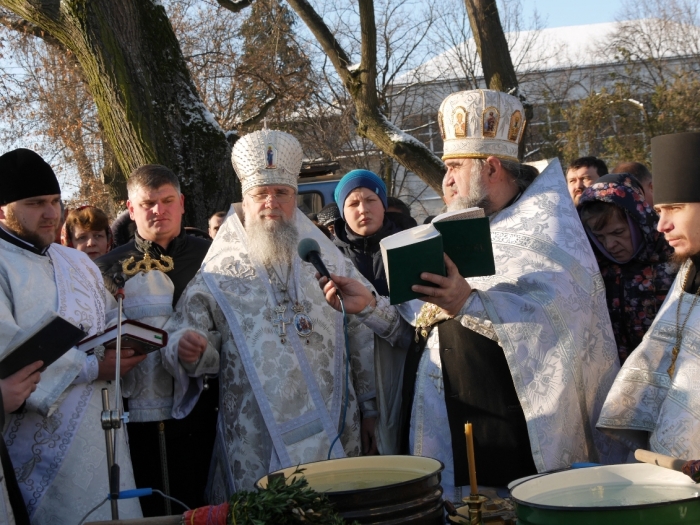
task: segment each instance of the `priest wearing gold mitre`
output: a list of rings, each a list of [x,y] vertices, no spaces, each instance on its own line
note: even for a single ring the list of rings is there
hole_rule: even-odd
[[[373,367],[373,334],[353,316],[349,316],[350,380],[346,390],[346,354],[342,315],[328,306],[315,278],[315,268],[301,260],[296,250],[300,239],[310,238],[318,242],[328,268],[337,273],[362,279],[354,267],[297,207],[297,181],[303,159],[299,142],[289,133],[264,129],[241,137],[233,148],[232,161],[243,187],[242,215],[237,214],[234,206],[221,227],[199,271],[185,291],[167,328],[170,338],[164,364],[176,378],[174,417],[182,417],[191,409],[201,391],[203,374],[220,374],[220,406],[209,502],[216,503],[226,500],[234,491],[251,490],[256,480],[277,469],[320,460],[336,458],[361,454],[361,426],[366,452],[370,450],[376,412]]]
[[[700,384],[698,380],[700,365],[700,226],[700,132],[664,135],[653,138],[651,144],[653,168],[654,208],[659,214],[658,228],[674,250],[674,258],[681,266],[673,285],[643,340],[624,363],[604,404],[598,425],[632,449],[643,448],[685,460],[700,460],[700,411]]]
[[[559,162],[554,159],[541,174],[518,162],[518,146],[525,126],[523,105],[517,98],[498,91],[476,90],[450,94],[441,105],[438,120],[443,138],[448,185],[458,188],[450,210],[481,206],[489,219],[497,275],[464,279],[446,257],[447,277],[425,274],[421,275],[438,287],[413,286],[414,291],[424,294],[423,307],[405,303],[398,308],[405,322],[398,322],[386,298],[379,298],[373,313],[363,321],[379,335],[393,342],[414,340],[406,360],[403,403],[405,412],[404,450],[412,454],[439,458],[445,465],[442,480],[446,498],[459,502],[468,479],[464,425],[473,422],[478,483],[501,487],[517,477],[565,467],[576,461],[616,462],[623,447],[611,448],[611,441],[593,426],[619,365],[605,300],[605,288],[594,256],[570,198]],[[338,278],[349,311],[353,311],[369,301],[368,292],[348,279]],[[333,287],[322,279],[330,303],[334,303]],[[377,385],[378,392],[384,392],[384,385]]]

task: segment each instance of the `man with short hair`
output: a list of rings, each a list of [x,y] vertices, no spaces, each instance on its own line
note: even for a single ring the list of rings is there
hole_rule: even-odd
[[[257,479],[275,470],[309,462],[358,455],[373,448],[373,429],[376,410],[372,362],[373,334],[349,315],[349,347],[346,351],[343,317],[327,305],[315,279],[315,268],[303,262],[296,251],[299,240],[307,237],[317,242],[327,264],[333,271],[360,277],[352,265],[329,240],[296,206],[297,182],[303,155],[300,144],[291,134],[265,129],[243,136],[233,147],[232,160],[243,187],[243,216],[229,214],[194,281],[187,288],[167,329],[173,329],[164,360],[176,379],[175,413],[187,413],[201,391],[201,375],[219,373],[222,397],[211,479],[210,503],[221,503],[238,490],[252,490]]]
[[[181,192],[178,177],[169,169],[160,165],[147,165],[137,168],[130,176],[127,183],[128,197],[127,208],[137,227],[134,239],[95,260],[108,287],[114,288],[113,277],[118,274],[126,280],[125,288],[124,312],[127,317],[160,328],[165,324],[184,289],[197,271],[212,241],[187,234],[182,225],[185,197]],[[212,388],[205,393],[191,415],[184,420],[173,419],[173,377],[163,368],[160,352],[151,352],[145,361],[123,378],[123,394],[127,401],[130,421],[128,427],[137,486],[156,488],[194,507],[203,505],[208,468],[214,440],[218,395],[216,379],[208,380]],[[142,498],[143,515],[156,516],[171,512],[170,503],[157,496]]]
[[[685,460],[700,459],[700,420],[696,408],[700,400],[697,383],[700,360],[697,350],[700,346],[700,308],[697,301],[700,296],[700,183],[700,132],[663,135],[651,139],[651,150],[654,167],[653,177],[655,208],[659,215],[658,229],[674,250],[674,257],[681,266],[672,287],[642,342],[625,362],[612,387],[603,407],[598,425],[631,449],[642,448]]]
[[[569,193],[574,202],[574,205],[578,205],[578,201],[584,190],[595,182],[600,177],[608,173],[608,169],[606,164],[602,159],[592,156],[587,156],[576,159],[572,162],[567,169],[566,180]]]
[[[115,350],[106,350],[102,360],[73,348],[42,372],[41,381],[24,406],[8,417],[4,438],[32,524],[77,524],[110,493],[105,435],[100,423],[102,408],[102,388],[109,388],[114,401],[113,383],[116,370]],[[53,243],[60,212],[60,187],[52,168],[34,151],[16,148],[0,157],[0,360],[15,338],[31,330],[43,318],[56,313],[91,335],[101,333],[116,314],[115,301],[105,289],[98,269],[85,253]],[[135,488],[124,430],[117,430],[118,462],[121,469],[120,490]],[[120,518],[142,517],[137,500],[124,500],[119,502]],[[126,373],[144,359],[125,349],[121,359],[121,374]],[[12,377],[0,382],[6,409],[15,411],[19,406],[5,386]],[[107,520],[111,518],[110,505],[103,505],[90,516],[95,520]],[[9,487],[12,472],[3,464]]]
[[[442,477],[445,498],[461,503],[462,487],[469,482],[464,424],[472,422],[479,483],[500,487],[521,476],[567,467],[575,461],[613,462],[620,459],[604,435],[594,428],[598,412],[619,365],[597,264],[565,186],[560,164],[555,160],[539,176],[534,169],[518,162],[518,144],[522,136],[524,109],[518,98],[489,89],[453,93],[444,100],[438,114],[449,184],[458,189],[449,209],[481,207],[489,218],[497,275],[464,279],[446,255],[447,277],[423,272],[420,277],[437,286],[412,286],[426,302],[416,310],[413,301],[392,308],[385,297],[378,298],[362,322],[397,346],[410,344],[404,372],[404,452],[441,459],[445,466]],[[331,275],[342,292],[347,312],[358,312],[373,298],[361,283]],[[320,279],[329,303],[338,307],[333,284]],[[469,114],[466,130],[455,124],[455,114]],[[486,117],[497,120],[485,126]]]
[[[212,215],[209,219],[208,224],[208,233],[211,239],[215,238],[222,223],[223,223],[227,213],[226,211],[218,211]]]
[[[622,173],[628,173],[634,176],[641,185],[645,195],[645,200],[652,208],[654,204],[652,174],[644,164],[637,162],[622,162],[615,166],[611,173],[615,174]]]

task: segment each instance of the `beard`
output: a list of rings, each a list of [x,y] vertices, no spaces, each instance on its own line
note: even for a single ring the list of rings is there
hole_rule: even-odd
[[[248,235],[248,248],[250,256],[254,259],[266,265],[276,264],[285,265],[290,265],[296,252],[298,237],[298,231],[293,219],[286,218],[280,210],[265,210],[259,214],[245,212],[245,228]],[[277,220],[262,219],[267,216],[281,217]]]
[[[476,207],[483,208],[487,216],[492,214],[495,210],[489,197],[488,192],[482,180],[481,173],[482,166],[475,162],[471,169],[470,179],[469,194],[466,196],[455,195],[450,203],[447,207],[447,211],[451,212]]]
[[[50,245],[55,239],[55,232],[46,233],[42,235],[36,231],[32,231],[26,228],[18,219],[14,212],[13,205],[8,205],[6,209],[5,222],[7,227],[18,237],[32,244],[38,249],[43,249]],[[39,227],[50,224],[55,226],[56,221],[42,219],[38,226]]]

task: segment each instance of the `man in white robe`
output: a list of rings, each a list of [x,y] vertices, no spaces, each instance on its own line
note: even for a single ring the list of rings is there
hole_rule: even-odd
[[[360,454],[362,427],[365,440],[365,452],[377,446],[370,442],[376,413],[372,362],[373,334],[350,315],[348,363],[342,316],[327,305],[314,277],[315,269],[297,256],[297,239],[315,238],[333,271],[358,277],[352,265],[317,228],[296,207],[297,180],[303,155],[298,140],[286,133],[264,129],[241,138],[233,148],[232,161],[242,182],[244,218],[231,211],[220,229],[198,273],[186,289],[170,322],[165,327],[171,335],[163,363],[176,378],[174,417],[186,416],[202,390],[202,375],[219,373],[220,405],[217,440],[210,477],[210,503],[221,502],[237,490],[251,490],[258,479],[278,469],[309,462]]]
[[[426,304],[413,309],[413,302],[399,306],[403,323],[385,298],[379,298],[373,312],[363,322],[392,343],[414,336],[406,321],[415,325],[416,342],[408,352],[404,388],[405,419],[411,420],[404,433],[405,449],[412,454],[437,458],[445,464],[442,480],[445,498],[459,502],[468,479],[464,423],[474,422],[477,480],[486,485],[502,486],[521,475],[563,468],[580,461],[611,462],[621,460],[621,447],[615,448],[594,426],[605,397],[619,367],[605,299],[605,289],[595,259],[568,193],[559,163],[554,161],[537,178],[531,168],[517,163],[518,143],[522,136],[524,110],[517,98],[488,89],[454,93],[443,101],[438,118],[445,145],[443,158],[447,167],[448,185],[458,189],[449,210],[481,206],[489,219],[497,275],[464,279],[446,257],[447,277],[424,273],[422,277],[438,287],[414,286],[413,291],[425,294]],[[340,277],[338,281],[350,313],[367,304],[370,295],[355,283]],[[334,285],[321,279],[330,302],[334,303]],[[455,115],[466,115],[466,127],[456,125]],[[493,126],[484,126],[486,114],[497,119]]]
[[[185,206],[185,196],[181,193],[179,179],[168,167],[153,164],[140,166],[131,173],[127,183],[128,199],[127,206],[136,226],[135,238],[94,261],[103,274],[107,288],[113,287],[113,276],[119,273],[125,280],[124,314],[130,319],[161,328],[170,317],[181,294],[199,269],[211,242],[187,234],[182,222]],[[122,378],[122,392],[129,415],[128,433],[137,487],[159,490],[193,508],[205,505],[204,495],[215,434],[217,401],[216,380],[211,381],[213,388],[202,395],[193,411],[183,420],[173,419],[173,377],[163,368],[160,352],[150,352],[144,361]],[[170,501],[157,495],[140,498],[144,517],[168,515],[176,511]]]
[[[109,490],[105,435],[101,425],[101,388],[110,388],[114,401],[114,392],[107,380],[115,378],[115,351],[107,351],[102,362],[74,348],[46,369],[36,391],[29,397],[23,410],[15,412],[6,423],[4,437],[29,514],[32,525],[59,524],[74,525],[107,496]],[[114,314],[114,299],[106,292],[98,269],[84,253],[52,243],[60,211],[60,189],[53,170],[35,152],[19,148],[0,157],[0,359],[11,341],[21,331],[29,330],[46,315],[55,312],[91,335],[104,331],[109,313]],[[135,488],[124,430],[119,430],[117,461],[121,468],[121,489]],[[138,500],[119,501],[120,517],[141,517]],[[123,350],[122,374],[140,362],[143,358],[132,356],[132,350]],[[110,505],[106,503],[90,517],[96,520],[111,519]]]
[[[697,300],[700,295],[700,181],[700,132],[656,136],[651,142],[653,164],[654,209],[659,213],[658,229],[674,249],[674,260],[682,265],[671,289],[640,345],[631,353],[618,374],[603,407],[598,425],[631,449],[642,448],[685,460],[700,460],[700,307]]]

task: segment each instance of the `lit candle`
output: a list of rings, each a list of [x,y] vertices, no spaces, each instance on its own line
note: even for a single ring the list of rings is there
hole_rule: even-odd
[[[472,423],[465,423],[465,432],[467,447],[467,453],[469,468],[469,477],[470,481],[471,495],[478,495],[475,463],[474,448],[472,427]]]

